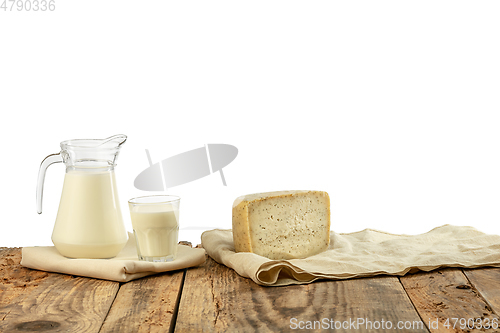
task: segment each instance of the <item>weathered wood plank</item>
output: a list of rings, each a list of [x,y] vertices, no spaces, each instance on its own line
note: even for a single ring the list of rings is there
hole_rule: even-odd
[[[184,271],[175,271],[147,277],[122,284],[108,315],[102,327],[101,332],[168,332],[172,323],[173,316],[175,312],[179,294],[181,290]]]
[[[408,295],[425,323],[431,332],[476,332],[485,331],[484,329],[476,329],[480,326],[469,322],[469,327],[462,323],[472,318],[478,322],[486,323],[486,318],[491,323],[493,319],[499,320],[497,315],[493,313],[490,307],[477,291],[471,285],[464,274],[461,269],[443,269],[441,270],[424,273],[410,274],[400,278],[402,284]],[[494,330],[485,330],[492,332],[496,330]]]
[[[490,306],[493,311],[498,315],[500,315],[500,268],[483,268],[481,269],[465,269],[463,270],[465,274],[476,290],[477,290]]]
[[[16,252],[3,250],[0,254],[3,259],[1,289],[0,303],[1,311],[0,332],[8,332],[42,330],[53,332],[98,332],[106,316],[119,288],[119,284],[115,282],[78,277],[60,274],[42,272],[25,268],[19,265],[20,257],[20,249]]]
[[[413,326],[411,332],[428,332],[418,315],[397,278],[385,276],[381,277],[338,281],[320,281],[306,285],[279,287],[262,287],[250,280],[241,277],[232,270],[209,259],[203,266],[187,270],[176,325],[176,332],[275,332],[288,331],[302,327],[310,331],[323,331],[328,328],[341,332],[351,331],[364,332],[379,332],[389,328],[389,322],[394,331],[399,320]]]
[[[3,320],[10,311],[13,304],[19,303],[35,288],[50,274],[45,272],[28,270],[20,266],[21,256],[21,248],[0,248],[0,321]]]

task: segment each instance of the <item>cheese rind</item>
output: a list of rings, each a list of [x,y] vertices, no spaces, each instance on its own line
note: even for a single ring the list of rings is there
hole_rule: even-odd
[[[270,259],[285,259],[304,258],[322,252],[328,248],[330,240],[330,202],[328,193],[320,191],[279,191],[272,192],[252,194],[239,197],[234,201],[232,218],[233,228],[233,238],[236,252],[252,252]]]

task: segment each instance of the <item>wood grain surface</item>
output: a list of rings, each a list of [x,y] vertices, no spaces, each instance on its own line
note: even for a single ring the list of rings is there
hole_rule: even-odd
[[[465,274],[471,283],[474,288],[478,291],[488,304],[495,313],[500,316],[500,268],[483,268],[481,269],[465,269],[463,270]]]
[[[37,331],[64,332],[99,332],[101,326],[118,291],[119,283],[109,281],[36,271],[19,266],[20,253],[15,255],[16,261],[4,253],[1,257],[13,260],[4,267],[3,273],[11,274],[11,279],[3,277],[1,284],[2,295],[0,296],[1,304],[2,321],[0,321],[0,332]],[[10,287],[19,288],[17,291],[5,290]],[[27,282],[22,284],[17,279],[18,277]]]
[[[173,332],[265,332],[306,331],[314,332],[331,330],[341,332],[498,332],[500,329],[472,328],[464,326],[459,320],[500,321],[500,268],[463,269],[449,269],[411,274],[399,278],[386,276],[336,281],[318,281],[312,284],[281,287],[262,287],[208,258],[204,265],[182,271],[160,274],[122,284],[115,282],[33,270],[20,266],[21,248],[0,248],[0,332]]]
[[[487,318],[490,322],[494,319],[499,320],[497,314],[495,314],[476,288],[472,286],[467,278],[464,274],[461,269],[443,269],[426,273],[410,274],[400,278],[400,280],[412,302],[431,332],[498,332],[498,330],[492,329],[475,329],[479,326],[469,322],[469,327],[467,327],[466,320],[473,320],[485,323]]]
[[[102,327],[101,332],[167,332],[173,329],[173,321],[179,296],[182,286],[184,271],[175,271],[147,277],[132,281],[122,284],[109,313]]]
[[[267,287],[259,286],[249,279],[240,277],[232,270],[209,259],[203,266],[187,270],[176,326],[176,332],[283,332],[303,327],[312,332],[333,328],[339,332],[353,331],[360,332],[382,332],[382,320],[387,324],[390,320],[393,330],[398,321],[409,322],[412,327],[411,332],[429,332],[423,324],[399,281],[396,277],[383,277],[337,281],[321,281],[310,284],[281,287]],[[353,320],[357,326],[352,325]]]
[[[42,281],[48,277],[49,273],[45,272],[26,269],[20,266],[21,256],[21,248],[0,248],[0,320],[3,321],[14,305],[19,303],[30,294],[32,290],[36,288]]]

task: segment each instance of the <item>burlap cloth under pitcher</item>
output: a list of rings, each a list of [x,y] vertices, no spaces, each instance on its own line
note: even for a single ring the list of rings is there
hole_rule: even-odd
[[[21,265],[29,268],[47,271],[81,276],[115,281],[120,282],[126,282],[154,274],[197,266],[205,262],[205,249],[194,248],[184,245],[178,245],[178,251],[176,259],[170,262],[155,262],[139,261],[137,255],[135,239],[134,234],[128,233],[128,242],[116,257],[109,259],[73,259],[67,258],[61,255],[54,246],[48,246],[26,247],[22,248],[22,258]]]
[[[240,275],[251,279],[258,284],[268,286],[278,286],[309,283],[318,279],[344,279],[356,277],[365,277],[383,274],[402,276],[407,273],[420,270],[427,271],[442,267],[455,267],[474,268],[482,266],[493,266],[500,267],[500,236],[485,234],[471,227],[445,225],[419,235],[396,235],[370,229],[352,233],[340,234],[331,231],[331,239],[329,249],[323,253],[303,259],[281,260],[273,260],[251,253],[235,253],[231,230],[210,230],[202,234],[202,244],[209,256],[216,261],[233,269]]]

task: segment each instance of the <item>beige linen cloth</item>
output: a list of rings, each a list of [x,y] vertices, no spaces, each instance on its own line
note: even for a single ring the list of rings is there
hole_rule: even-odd
[[[319,279],[345,279],[357,277],[365,277],[383,274],[402,276],[409,272],[428,271],[442,267],[461,267],[474,268],[482,266],[493,266],[500,267],[500,236],[485,234],[471,227],[445,225],[419,235],[396,235],[370,229],[352,233],[340,234],[331,231],[331,239],[329,249],[322,253],[303,259],[281,260],[273,260],[251,253],[235,253],[231,230],[215,230],[207,231],[202,234],[202,245],[212,259],[233,269],[240,275],[251,279],[258,284],[268,286],[278,286],[309,283]]]
[[[52,272],[54,272],[122,282],[126,282],[146,276],[163,272],[182,269],[188,267],[197,266],[205,262],[205,250],[201,248],[194,248],[184,245],[178,245],[178,253],[176,259],[170,262],[147,262],[138,260],[134,234],[128,233],[129,238],[127,243],[120,253],[116,257],[109,259],[72,259],[64,257],[58,252],[54,246],[40,247],[24,247],[22,250],[22,256],[21,265],[29,268]]]

